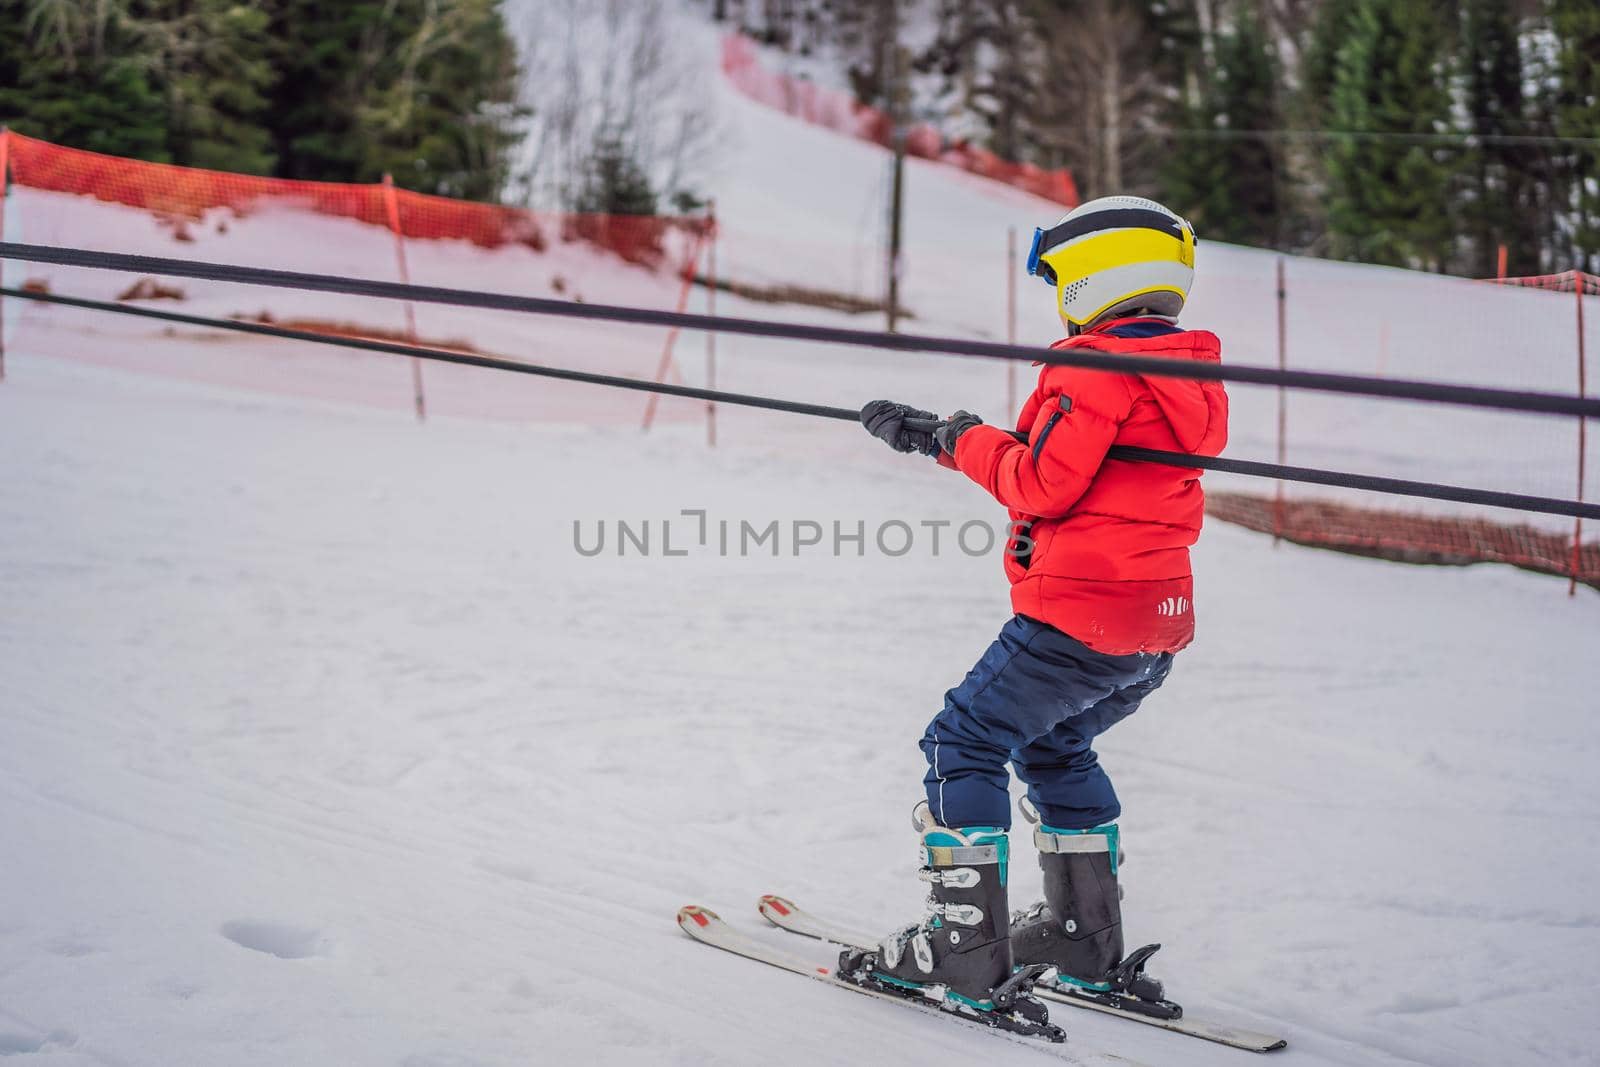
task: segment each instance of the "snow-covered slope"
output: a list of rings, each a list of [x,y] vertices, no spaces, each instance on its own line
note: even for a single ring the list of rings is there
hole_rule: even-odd
[[[850,437],[854,463],[819,463],[792,449],[703,449],[689,426],[641,443],[612,431],[434,419],[423,429],[390,413],[209,390],[18,355],[0,397],[0,804],[0,1046],[82,1064],[926,1063],[933,1059],[1035,1062],[1034,1053],[720,957],[676,932],[673,910],[695,900],[754,927],[756,895],[775,890],[885,929],[921,906],[906,812],[920,793],[919,730],[1006,615],[998,561],[928,544],[889,559],[873,543],[880,522],[993,517],[962,479]],[[1162,971],[1191,1007],[1286,1030],[1289,1064],[1588,1062],[1594,1046],[1600,919],[1594,904],[1597,727],[1587,664],[1600,629],[1600,603],[1519,571],[1412,568],[1290,548],[1220,525],[1199,546],[1201,637],[1162,692],[1102,744],[1125,801],[1129,936],[1163,940]],[[1074,1014],[1075,1047],[1113,1050],[1145,1064],[1228,1064],[1242,1055]],[[793,547],[793,519],[868,527],[866,557]],[[781,554],[718,555],[715,523],[783,521]],[[616,558],[616,520],[655,522],[651,558]],[[607,552],[587,559],[574,550],[574,521],[588,546],[605,520]],[[713,534],[704,550],[682,508],[707,508]],[[1019,846],[1018,898],[1039,887],[1027,849]],[[660,523],[668,519],[685,558],[663,558]]]
[[[719,32],[701,17],[680,12],[673,22],[673,47],[689,64],[720,139],[701,168],[721,225],[716,272],[737,282],[881,295],[888,167],[885,151],[788,117],[740,96],[718,74]],[[1578,384],[1576,302],[1570,294],[1514,289],[1402,270],[1288,257],[1284,325],[1288,366],[1572,392]],[[1575,421],[1297,393],[1288,399],[1288,457],[1294,463],[1564,497],[1578,488]],[[904,288],[908,331],[1005,338],[1008,229],[1023,256],[1033,227],[1056,218],[1059,206],[946,166],[914,159],[907,162]],[[394,278],[391,236],[382,229],[288,210],[206,220],[185,244],[141,212],[14,189],[4,226],[8,238]],[[966,406],[992,421],[1006,419],[1006,370],[997,364],[727,337],[718,342],[718,385],[854,407],[879,392],[945,410]],[[624,264],[581,245],[555,241],[542,257],[515,247],[492,253],[456,242],[411,242],[408,260],[418,282],[667,308],[677,299],[677,278]],[[315,355],[284,375],[272,360],[183,362],[137,340],[153,334],[147,325],[5,302],[10,334],[48,325],[126,341],[113,358],[120,364],[257,387],[399,406],[410,404],[410,378],[403,368],[368,370],[361,357]],[[500,354],[647,377],[655,374],[665,332],[421,306],[415,314],[426,340],[463,339]],[[1277,255],[1206,241],[1202,233],[1196,287],[1184,324],[1217,331],[1232,362],[1273,365],[1278,361]],[[395,331],[405,324],[403,309],[391,303],[183,282],[188,310],[356,321]],[[515,417],[604,419],[639,405],[581,387],[545,384],[537,401],[505,402],[495,387],[475,392],[472,379],[429,367],[424,377],[439,389],[438,411]],[[1271,388],[1234,387],[1231,456],[1275,459],[1278,396]],[[1023,343],[1046,343],[1060,334],[1049,289],[1033,278],[1017,279],[1017,335]],[[12,264],[7,277],[41,277],[60,291],[112,296],[129,282],[125,277]],[[882,319],[740,300],[722,294],[718,312],[877,327]],[[102,346],[58,333],[31,342],[56,354],[107,359]],[[691,383],[705,381],[702,337],[686,333],[678,342],[680,370]],[[1591,298],[1585,325],[1587,350],[1600,352],[1600,302]],[[551,26],[526,20],[545,0],[518,0],[512,23],[533,33]],[[1458,505],[1406,501],[1415,511],[1473,511]],[[1600,470],[1600,434],[1589,434],[1588,470]],[[1216,478],[1217,486],[1263,490],[1261,481]],[[667,417],[696,418],[697,406],[667,404]],[[1392,498],[1344,494],[1359,502],[1394,507]],[[1565,533],[1568,520],[1536,517],[1531,521]],[[706,310],[706,293],[697,287],[688,309]],[[1337,490],[1290,488],[1291,494],[1340,495]]]
[[[641,438],[639,396],[429,366],[438,414],[421,426],[393,411],[410,402],[404,369],[379,357],[183,334],[8,303],[8,361],[0,417],[0,1053],[59,1064],[503,1064],[1035,1062],[1039,1054],[721,957],[681,937],[671,918],[692,900],[756,929],[755,897],[772,890],[885,930],[919,912],[908,811],[920,792],[919,731],[1007,614],[997,556],[970,557],[922,522],[1003,521],[975,488],[917,459],[893,456],[849,425],[723,409],[718,450],[704,448],[695,405],[664,404],[677,423]],[[1160,970],[1189,1008],[1287,1032],[1283,1065],[1586,1063],[1600,1037],[1589,1003],[1600,989],[1595,701],[1592,680],[1600,601],[1520,571],[1412,568],[1297,549],[1215,524],[1198,548],[1200,639],[1159,694],[1101,746],[1125,802],[1129,937],[1165,941]],[[1293,262],[1290,337],[1295,362],[1400,374],[1423,352],[1434,377],[1570,388],[1554,368],[1571,300],[1388,271]],[[728,135],[715,188],[725,229],[719,268],[740,279],[872,292],[882,153],[761,110],[707,76]],[[1295,397],[1292,458],[1566,493],[1570,427],[1435,414]],[[956,171],[912,163],[907,288],[915,329],[1002,335],[1005,227],[1028,228],[1055,210]],[[722,338],[718,384],[844,404],[884,394],[1001,417],[1004,371],[992,365]],[[650,374],[662,334],[421,309],[420,331],[505,351]],[[1272,361],[1272,256],[1207,244],[1192,320],[1218,329],[1239,361]],[[327,271],[387,258],[386,237],[334,229],[254,230],[255,218],[199,240],[196,255],[246,259],[250,250]],[[1074,1048],[1158,1066],[1239,1063],[1243,1055],[1091,1016],[1069,1016]],[[411,257],[428,282],[549,292],[553,263],[443,247]],[[152,250],[150,220],[20,212],[12,199],[7,236],[67,242],[83,233]],[[394,307],[194,287],[189,306],[205,311],[401,318]],[[671,283],[565,250],[558,267],[592,298],[670,304]],[[1267,456],[1274,396],[1235,389],[1237,455]],[[847,323],[849,317],[719,298],[720,312]],[[1052,337],[1048,298],[1022,284],[1022,338]],[[618,556],[618,520],[651,525],[651,554]],[[872,535],[890,519],[911,524],[913,551],[890,557]],[[780,545],[740,552],[740,524],[776,521]],[[1019,839],[1016,896],[1036,894],[1039,876]],[[681,338],[684,375],[699,380],[703,338]],[[824,543],[796,550],[796,522],[819,524]],[[113,282],[59,273],[56,291]],[[834,555],[833,528],[868,536]],[[707,510],[707,543],[684,508]],[[684,48],[716,44],[689,26]]]

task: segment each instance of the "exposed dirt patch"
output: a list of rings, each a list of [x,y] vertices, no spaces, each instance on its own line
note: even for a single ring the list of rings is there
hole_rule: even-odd
[[[791,304],[819,307],[853,314],[886,312],[885,300],[876,298],[866,298],[842,292],[790,285],[762,286],[719,278],[714,285],[715,289],[762,303]],[[710,281],[704,274],[696,274],[695,283],[703,287],[711,287]],[[911,319],[917,317],[903,306],[898,310],[901,317]]]
[[[235,321],[251,322],[324,335],[390,342],[472,354],[482,354],[482,350],[464,339],[434,339],[423,337],[414,337],[402,330],[394,330],[347,322],[304,318],[278,319],[269,312],[263,311],[254,315],[234,314],[229,317]]]
[[[116,297],[117,302],[164,300],[182,301],[186,299],[185,291],[175,286],[168,285],[150,277],[141,277]]]

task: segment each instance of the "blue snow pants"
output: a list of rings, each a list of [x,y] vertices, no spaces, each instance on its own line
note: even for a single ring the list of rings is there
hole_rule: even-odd
[[[1044,823],[1062,829],[1086,829],[1116,820],[1121,810],[1115,791],[1091,746],[1094,738],[1133,712],[1166,679],[1173,658],[1171,653],[1106,655],[1054,628],[1020,614],[1010,621],[960,685],[946,692],[944,709],[930,722],[920,744],[930,766],[924,780],[932,814],[941,825],[958,828],[980,826],[1011,827],[1006,761],[1013,763]]]

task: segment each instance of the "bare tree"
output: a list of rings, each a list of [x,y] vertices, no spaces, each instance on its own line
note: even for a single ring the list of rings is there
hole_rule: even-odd
[[[1132,176],[1146,171],[1152,138],[1130,136],[1151,123],[1161,100],[1162,86],[1149,61],[1150,46],[1139,12],[1119,0],[1079,0],[1071,14],[1040,15],[1038,23],[1045,46],[1051,91],[1039,94],[1035,123],[1040,139],[1060,153],[1061,161],[1071,165],[1086,198],[1125,191]]]
[[[711,74],[675,47],[664,0],[546,0],[525,30],[523,99],[534,111],[524,170],[525,198],[572,209],[579,201],[598,148],[623,152],[648,178],[657,195],[680,199],[689,196],[717,138],[700,82]]]

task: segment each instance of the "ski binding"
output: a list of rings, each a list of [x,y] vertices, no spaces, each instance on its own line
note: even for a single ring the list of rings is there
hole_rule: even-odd
[[[1120,991],[1103,992],[1083,989],[1054,977],[1036,979],[1033,994],[1046,1000],[1098,1012],[1247,1051],[1263,1053],[1286,1048],[1287,1040],[1279,1036],[1209,1021],[1184,1018],[1181,1007],[1164,999],[1160,983],[1142,974],[1144,965],[1159,946],[1146,946],[1129,955],[1119,970],[1124,976]],[[770,923],[789,932],[866,953],[874,951],[875,938],[811,915],[786,898],[771,894],[761,897],[757,908]],[[1136,994],[1149,994],[1149,1000]]]

